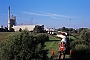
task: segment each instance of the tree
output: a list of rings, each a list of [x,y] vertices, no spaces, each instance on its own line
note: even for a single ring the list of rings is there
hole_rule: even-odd
[[[90,30],[85,28],[85,29],[82,30],[81,28],[81,30],[79,38],[81,40],[76,40],[71,42],[70,45],[70,46],[72,50],[72,58],[76,60],[79,59],[77,60],[82,60],[82,59],[86,60],[90,60],[89,55],[90,57],[90,46],[89,48],[90,44]]]
[[[84,60],[82,59],[86,60],[90,60],[90,51],[88,46],[83,44],[77,44],[72,50],[72,56],[70,56],[74,59],[72,60]]]
[[[36,35],[37,37],[38,42],[41,43],[42,46],[44,46],[45,41],[49,41],[49,38],[47,34],[43,33],[40,33]]]
[[[5,28],[5,32],[8,32],[8,28],[6,26]]]
[[[42,27],[38,25],[36,25],[33,31],[37,33],[42,33],[43,31]]]
[[[19,31],[20,32],[23,30],[20,28]]]
[[[78,44],[84,45],[82,44],[87,45],[87,42],[84,40],[75,40],[71,42],[70,45],[71,48],[76,48],[74,47]]]
[[[66,32],[66,28],[64,27],[63,26],[60,30],[64,32]]]
[[[37,42],[39,41],[37,38],[37,36],[30,34],[29,31],[25,30],[21,32],[16,32],[13,34],[9,35],[5,41],[4,40],[2,46],[0,46],[0,60],[33,60],[31,59],[36,60],[43,60],[43,58],[46,60],[46,56],[47,57],[45,53],[43,52],[47,52],[42,48],[41,42]]]
[[[74,29],[73,28],[73,33],[76,34],[78,32]]]
[[[69,28],[70,31],[73,31],[73,28]]]
[[[80,60],[84,59],[85,60],[89,60],[90,58],[89,59],[90,53],[90,47],[88,46],[86,41],[84,40],[74,40],[76,41],[72,41],[70,44],[70,47],[72,51],[71,58],[72,56],[73,60]]]
[[[0,28],[0,32],[5,32],[5,29],[4,28]]]
[[[14,32],[14,29],[12,28],[10,28],[10,32]]]
[[[84,40],[90,43],[90,30],[88,29],[84,29],[86,30],[82,30],[80,35],[80,39]]]
[[[79,31],[78,31],[80,35],[81,31],[89,29],[87,28],[79,28]]]

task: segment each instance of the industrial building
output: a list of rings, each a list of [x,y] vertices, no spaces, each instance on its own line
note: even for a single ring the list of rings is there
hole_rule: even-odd
[[[10,16],[10,5],[8,8],[8,30],[12,29],[11,28],[11,27],[16,26],[16,16],[13,16],[13,14],[11,19]]]
[[[3,28],[2,24],[0,27],[1,28]]]
[[[30,31],[34,31],[32,30],[34,29],[36,25],[18,25],[20,26],[15,26],[11,27],[15,30],[13,31],[19,31],[19,29],[23,29],[22,30],[26,29]],[[38,24],[38,26],[41,26],[44,31],[44,25],[42,24],[43,25]]]
[[[44,26],[43,24],[39,24],[31,25],[16,25],[16,16],[11,15],[13,16],[10,18],[10,5],[8,8],[8,28],[9,32],[11,28],[13,28],[14,30],[15,31],[19,31],[19,29],[23,29],[21,30],[28,29],[30,31],[32,31],[35,27],[37,25],[42,27],[42,29],[47,31],[49,30],[45,27]]]

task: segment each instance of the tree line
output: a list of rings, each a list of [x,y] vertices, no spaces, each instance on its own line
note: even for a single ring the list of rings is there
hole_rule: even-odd
[[[70,35],[80,34],[81,31],[89,28],[76,28],[78,29],[71,28],[61,27],[63,28],[58,28],[57,31],[61,31],[66,32],[69,34],[70,31]]]
[[[14,29],[12,27],[9,31],[7,27],[4,28],[0,28],[0,32],[14,32]]]

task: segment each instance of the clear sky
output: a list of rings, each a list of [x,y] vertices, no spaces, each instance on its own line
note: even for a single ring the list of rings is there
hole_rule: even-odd
[[[43,24],[47,27],[50,27],[59,28],[63,26],[68,27],[78,28],[82,27],[86,27],[90,28],[90,0],[0,0],[0,25],[4,25],[5,26],[7,25],[8,15],[8,6],[10,6],[11,12],[11,16],[12,14],[16,16],[17,25],[18,24],[22,23],[29,24]]]

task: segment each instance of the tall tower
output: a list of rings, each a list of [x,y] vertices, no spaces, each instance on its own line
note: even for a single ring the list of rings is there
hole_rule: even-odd
[[[10,5],[8,8],[8,29],[9,31],[11,27],[10,16]]]

